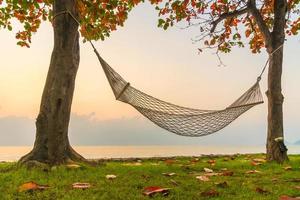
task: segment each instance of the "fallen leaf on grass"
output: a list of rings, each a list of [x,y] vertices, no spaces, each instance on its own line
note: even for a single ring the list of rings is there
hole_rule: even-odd
[[[73,189],[87,189],[91,187],[91,184],[89,183],[85,183],[75,182],[77,183],[73,183],[72,186]]]
[[[190,163],[194,164],[198,162],[199,162],[199,158],[194,158],[190,160]]]
[[[300,178],[292,178],[294,179],[287,180],[287,182],[300,182]]]
[[[201,181],[206,182],[210,180],[209,177],[205,176],[196,176],[196,180],[197,179]]]
[[[81,168],[81,166],[77,164],[69,164],[65,166],[70,169],[74,169]]]
[[[207,163],[208,163],[212,166],[213,166],[217,163],[216,162],[215,160],[208,160]]]
[[[265,163],[266,161],[266,159],[260,158],[256,158],[252,159],[254,162],[261,163]]]
[[[208,168],[204,168],[203,170],[208,173],[213,173],[213,170]]]
[[[161,165],[158,163],[150,163],[150,165],[155,166]]]
[[[19,187],[19,192],[29,191],[42,190],[48,189],[50,187],[47,185],[40,185],[32,181],[31,182],[27,182],[23,184]]]
[[[170,165],[175,163],[177,161],[170,159],[168,159],[164,161],[166,164]]]
[[[219,176],[223,174],[221,173],[217,173],[211,172],[213,173],[206,173],[205,176],[210,176],[208,177],[213,176]]]
[[[252,159],[250,164],[253,166],[257,166],[261,165],[266,162],[266,159],[260,158],[255,158],[253,159]]]
[[[153,196],[155,194],[160,193],[164,196],[167,196],[169,193],[170,188],[162,188],[158,186],[148,186],[150,187],[145,187],[143,190],[143,194],[147,196]]]
[[[282,168],[287,171],[293,170],[292,169],[292,167],[290,166],[286,166]]]
[[[189,165],[183,165],[180,167],[184,170],[191,170],[191,166]]]
[[[222,172],[222,176],[233,176],[234,172],[232,171],[227,171],[229,170]]]
[[[251,164],[253,166],[258,166],[262,164],[263,163],[254,162],[256,161],[251,161],[250,165]]]
[[[254,190],[258,193],[263,194],[269,194],[270,192],[262,188],[258,187]]]
[[[106,175],[106,179],[111,180],[117,178],[117,176],[112,174],[108,175]]]
[[[300,190],[300,186],[295,186],[294,188],[298,190]]]
[[[211,189],[203,192],[201,192],[201,196],[206,197],[214,197],[219,196],[219,191],[218,193],[215,189]]]
[[[246,157],[245,155],[246,159],[252,159],[253,156],[251,155],[246,155]]]
[[[175,173],[162,173],[162,175],[169,176],[173,176],[177,174]]]
[[[228,187],[228,183],[225,181],[223,182],[219,182],[213,183],[218,187],[224,188]]]
[[[280,179],[276,178],[272,178],[271,180],[272,182],[276,182]]]
[[[141,177],[145,179],[150,179],[151,177],[151,176],[144,174],[142,174]]]
[[[133,163],[125,163],[122,165],[127,166],[140,166],[143,164],[140,162],[135,162]]]
[[[226,157],[222,160],[225,161],[229,161],[231,159],[228,157]]]
[[[179,184],[179,183],[172,179],[170,179],[170,181],[173,185],[178,186]]]
[[[299,200],[300,198],[300,197],[292,197],[285,195],[282,196],[281,197],[280,195],[279,200]]]
[[[252,174],[261,173],[261,171],[255,170],[251,170],[247,171],[244,173],[248,174]]]

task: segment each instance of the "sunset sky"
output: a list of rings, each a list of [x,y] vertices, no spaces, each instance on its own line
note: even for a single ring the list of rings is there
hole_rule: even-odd
[[[226,66],[220,67],[216,56],[211,51],[198,54],[197,49],[202,43],[193,44],[191,38],[197,37],[198,29],[182,29],[178,26],[167,31],[157,28],[157,14],[154,8],[145,2],[133,10],[124,26],[113,33],[108,40],[95,42],[97,48],[108,63],[135,87],[153,96],[179,105],[203,109],[222,109],[231,103],[255,82],[267,58],[265,53],[257,55],[251,54],[247,48],[241,49],[236,48],[229,55],[222,55],[222,59]],[[77,145],[100,144],[156,144],[160,142],[164,144],[196,144],[204,142],[215,142],[225,137],[228,144],[249,141],[249,144],[263,144],[266,136],[266,104],[260,105],[249,111],[227,128],[223,130],[216,136],[211,136],[201,139],[179,137],[158,128],[147,121],[135,110],[131,107],[115,100],[112,92],[97,59],[88,43],[81,43],[81,60],[76,83],[75,93],[72,110],[72,117],[70,133],[71,140]],[[33,36],[31,48],[21,48],[16,45],[15,35],[5,30],[0,30],[0,73],[0,136],[2,140],[1,145],[30,145],[34,140],[34,120],[37,115],[39,108],[40,99],[48,68],[53,44],[53,33],[50,23],[44,23],[38,33]],[[286,139],[290,142],[300,141],[300,95],[299,91],[300,79],[299,53],[300,49],[300,37],[288,38],[284,51],[283,93],[285,97],[284,108],[284,115]],[[266,91],[266,73],[261,82],[262,92]],[[12,141],[14,137],[19,139],[18,142]],[[100,143],[94,141],[102,138]]]

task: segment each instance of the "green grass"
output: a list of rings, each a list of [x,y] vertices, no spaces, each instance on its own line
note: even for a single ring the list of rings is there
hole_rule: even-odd
[[[264,199],[277,200],[281,195],[300,196],[300,190],[295,188],[295,186],[300,186],[300,182],[296,180],[300,181],[300,156],[296,155],[290,156],[290,161],[282,165],[274,163],[264,163],[258,166],[254,166],[250,164],[252,158],[261,158],[265,155],[236,155],[234,160],[226,159],[228,157],[200,157],[198,162],[191,162],[192,158],[174,158],[175,162],[170,164],[160,159],[146,159],[141,161],[142,164],[138,166],[129,166],[123,164],[129,162],[113,161],[108,161],[104,166],[92,166],[82,165],[82,167],[77,169],[70,169],[64,166],[61,166],[50,169],[40,169],[42,168],[29,169],[19,166],[15,163],[0,163],[0,200],[13,199],[24,200],[56,200],[60,199],[73,200],[80,200],[105,199],[109,200],[160,199],[196,200],[201,199],[239,199],[243,200],[246,199],[257,200]],[[224,167],[234,172],[233,176],[212,176],[208,182],[199,181],[194,177],[204,174],[203,167],[211,168],[216,172],[221,172]],[[45,184],[51,187],[45,191],[19,192],[19,186],[28,181],[34,181],[40,184]],[[169,195],[165,197],[159,194],[149,197],[142,194],[143,188],[149,186],[158,186],[171,188]],[[75,182],[88,182],[92,184],[92,188],[84,190],[72,189],[71,185]],[[200,193],[210,189],[214,189],[220,193],[215,197],[202,197]],[[225,181],[228,183],[228,187],[223,188],[216,186],[215,182],[222,182]],[[113,180],[107,180],[104,176],[108,174],[114,174],[118,177]],[[262,194],[256,191],[257,186],[258,187],[270,192],[266,194]],[[255,169],[262,173],[248,174],[244,172]],[[217,163],[212,167],[207,161],[213,158]],[[161,174],[163,173],[170,173],[175,172],[176,176],[168,177]],[[291,166],[293,170],[285,170],[284,166]]]

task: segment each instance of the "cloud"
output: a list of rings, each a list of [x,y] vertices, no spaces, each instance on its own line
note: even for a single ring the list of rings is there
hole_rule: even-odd
[[[79,115],[73,113],[71,117],[69,136],[72,144],[75,145],[225,145],[264,145],[266,138],[266,129],[265,124],[258,121],[247,121],[247,119],[243,117],[239,118],[226,128],[214,134],[203,137],[183,137],[166,131],[158,127],[143,117],[124,118],[109,120],[97,120],[94,113],[87,115]],[[35,137],[35,130],[34,119],[22,117],[8,116],[6,117],[0,117],[0,145],[32,145]]]
[[[0,117],[0,145],[6,145],[4,146],[15,145],[32,145],[32,142],[34,138],[34,133],[35,127],[34,120],[25,117],[7,116],[5,117]]]

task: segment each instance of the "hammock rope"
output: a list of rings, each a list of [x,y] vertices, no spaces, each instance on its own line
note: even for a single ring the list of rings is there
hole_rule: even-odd
[[[223,110],[206,110],[189,108],[176,105],[151,96],[133,87],[124,79],[102,58],[92,42],[89,41],[101,65],[116,99],[132,106],[143,115],[151,121],[160,127],[176,134],[184,136],[196,137],[208,135],[216,132],[227,126],[241,115],[256,105],[263,103],[263,99],[259,83],[263,74],[272,55],[284,45],[281,45],[270,54],[269,58],[265,64],[261,73],[252,87],[251,87],[234,102]],[[62,14],[67,13],[80,25],[79,21],[74,16],[70,11],[63,11],[55,16]]]
[[[197,137],[211,134],[220,130],[228,125],[242,114],[254,106],[263,103],[262,92],[261,94],[259,83],[260,79],[257,80],[254,85],[229,106],[222,110],[205,110],[189,108],[176,105],[166,102],[151,96],[131,86],[129,82],[125,81],[106,61],[102,58],[97,50],[91,42],[91,44],[95,52],[116,98],[116,99],[132,106],[151,121],[162,128],[179,135],[186,136],[192,136]]]

